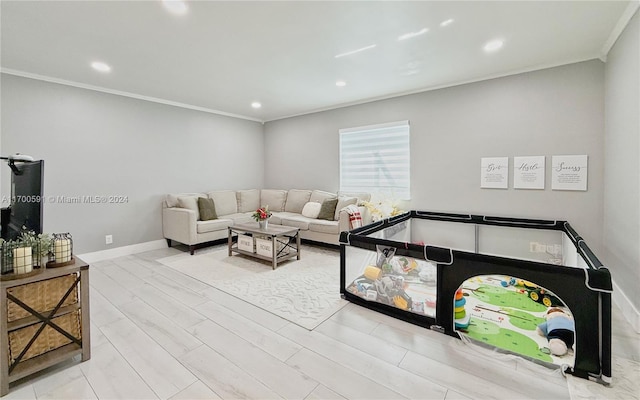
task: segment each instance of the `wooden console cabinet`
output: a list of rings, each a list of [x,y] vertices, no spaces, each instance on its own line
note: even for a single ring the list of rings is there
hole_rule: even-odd
[[[10,383],[44,369],[81,353],[82,361],[90,359],[89,269],[89,265],[76,257],[74,264],[56,268],[47,268],[36,274],[10,280],[1,280],[0,301],[1,316],[0,321],[0,397],[8,393]]]

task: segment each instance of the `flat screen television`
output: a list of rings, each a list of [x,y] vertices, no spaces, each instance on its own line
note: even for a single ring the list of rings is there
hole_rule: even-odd
[[[43,229],[43,192],[44,164],[43,160],[29,162],[16,162],[11,174],[12,178],[11,183],[11,204],[8,210],[3,210],[2,233],[2,237],[6,240],[12,240],[16,238],[24,228],[35,233],[42,233]]]

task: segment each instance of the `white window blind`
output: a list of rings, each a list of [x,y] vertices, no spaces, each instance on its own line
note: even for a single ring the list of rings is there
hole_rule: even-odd
[[[339,130],[340,140],[340,191],[362,191],[372,193],[379,193],[393,198],[406,200],[410,198],[410,134],[409,121],[401,121],[391,123]]]

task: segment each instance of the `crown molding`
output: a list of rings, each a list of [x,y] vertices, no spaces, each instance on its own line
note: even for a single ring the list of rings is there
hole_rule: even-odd
[[[605,42],[601,50],[600,59],[606,62],[607,56],[609,52],[630,21],[633,16],[640,6],[640,0],[635,0],[630,2],[622,14],[618,21],[616,25],[613,29],[608,38]]]
[[[134,93],[116,90],[77,82],[37,74],[6,68],[2,68],[0,71],[5,74],[28,78],[38,80],[74,87],[101,92],[141,100],[182,108],[213,114],[234,118],[258,122],[264,124],[263,120],[251,117],[207,108],[178,102]]]

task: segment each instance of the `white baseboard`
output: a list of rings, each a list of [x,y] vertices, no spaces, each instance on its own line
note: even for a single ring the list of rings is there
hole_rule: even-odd
[[[629,299],[615,282],[612,282],[613,290],[612,299],[613,303],[617,305],[621,310],[623,314],[625,319],[629,322],[636,333],[640,333],[640,313]]]
[[[142,252],[165,248],[168,246],[165,239],[164,239],[119,247],[111,249],[93,252],[78,255],[78,257],[89,264],[95,262]]]

